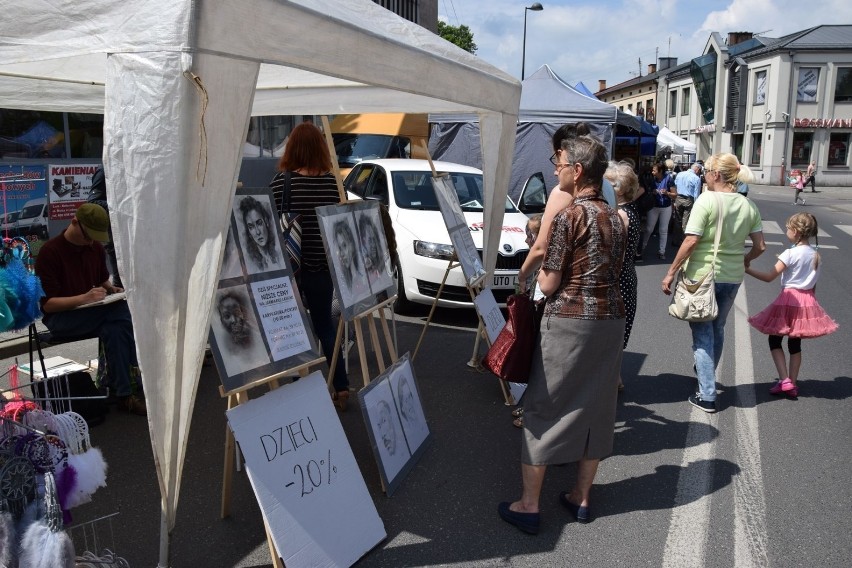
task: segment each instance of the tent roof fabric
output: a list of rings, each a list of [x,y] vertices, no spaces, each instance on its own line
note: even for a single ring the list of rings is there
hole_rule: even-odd
[[[695,154],[697,151],[697,146],[693,143],[679,137],[666,127],[662,126],[657,136],[657,143],[658,151],[667,148],[671,148],[672,152],[676,154]]]
[[[617,109],[612,105],[584,95],[561,79],[546,63],[523,81],[518,119],[522,123],[530,122],[547,123],[584,122],[611,124],[616,123]],[[476,122],[476,116],[471,114],[442,114],[434,113],[429,115],[429,121],[434,124],[468,122]]]

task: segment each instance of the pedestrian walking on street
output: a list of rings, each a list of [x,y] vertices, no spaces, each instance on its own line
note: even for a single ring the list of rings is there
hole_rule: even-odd
[[[815,173],[816,169],[814,160],[813,162],[812,160],[807,169],[807,177],[805,181],[804,185],[811,184],[811,192],[815,194]]]
[[[666,171],[664,163],[653,164],[652,171],[654,178],[654,188],[653,193],[655,200],[654,207],[648,211],[646,225],[642,243],[642,250],[644,251],[651,237],[655,227],[659,223],[658,231],[659,235],[658,258],[664,260],[665,256],[669,225],[672,214],[672,198],[675,194],[673,190],[674,184],[674,178]]]
[[[793,398],[799,395],[798,378],[802,360],[800,339],[820,337],[834,332],[838,327],[835,321],[824,311],[815,298],[815,287],[820,275],[821,263],[820,255],[810,244],[810,239],[814,238],[818,247],[818,222],[812,214],[799,213],[790,217],[786,224],[786,236],[793,245],[781,254],[773,268],[767,272],[757,271],[747,265],[746,273],[765,282],[773,282],[780,274],[782,290],[776,299],[765,309],[748,320],[751,325],[763,333],[768,334],[770,351],[778,374],[778,380],[768,391],[775,395],[786,395]],[[782,348],[782,336],[788,336],[789,367]]]
[[[705,165],[705,178],[709,190],[719,194],[722,207],[722,223],[718,254],[713,251],[716,234],[720,229],[717,220],[718,209],[717,200],[704,191],[694,203],[686,230],[686,236],[661,284],[663,293],[670,295],[676,274],[683,267],[684,276],[693,281],[701,279],[712,270],[715,274],[714,291],[719,313],[714,321],[689,323],[692,332],[694,365],[700,390],[687,401],[707,413],[716,412],[716,370],[723,351],[725,323],[743,278],[745,267],[766,250],[760,213],[754,202],[737,192],[737,181],[753,182],[753,175],[747,167],[740,164],[736,156],[728,153],[712,155]],[[745,240],[748,235],[754,243],[744,258]]]
[[[538,281],[547,299],[524,400],[525,408],[521,458],[523,490],[520,500],[498,504],[498,514],[505,521],[530,534],[538,533],[540,524],[539,501],[547,465],[579,462],[575,485],[570,491],[560,493],[559,501],[579,523],[591,521],[590,493],[600,459],[612,453],[616,409],[617,383],[623,352],[624,306],[617,282],[626,248],[627,228],[615,209],[607,204],[600,189],[608,162],[605,147],[589,135],[563,140],[556,167],[560,191],[572,193],[573,203],[558,213],[553,220]]]
[[[672,246],[679,247],[682,242],[684,235],[684,231],[689,219],[689,215],[695,200],[701,194],[701,180],[700,175],[702,171],[702,166],[698,163],[694,163],[690,168],[685,171],[680,173],[675,179],[676,195],[673,206],[674,233],[672,239]]]
[[[805,199],[800,197],[800,195],[803,191],[805,179],[803,173],[799,171],[796,181],[795,188],[796,188],[794,201],[792,205],[805,205]]]

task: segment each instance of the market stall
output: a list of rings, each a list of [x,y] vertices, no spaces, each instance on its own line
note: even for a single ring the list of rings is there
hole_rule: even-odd
[[[41,0],[14,6],[15,18],[0,21],[0,107],[104,114],[104,161],[119,267],[134,317],[138,353],[148,405],[148,419],[162,497],[160,566],[169,564],[169,535],[174,526],[188,432],[208,330],[211,307],[243,145],[251,115],[386,112],[464,112],[477,114],[482,130],[482,157],[486,188],[485,266],[493,270],[511,164],[499,158],[511,154],[520,95],[520,83],[479,59],[368,0],[251,0],[213,3],[188,0]]]

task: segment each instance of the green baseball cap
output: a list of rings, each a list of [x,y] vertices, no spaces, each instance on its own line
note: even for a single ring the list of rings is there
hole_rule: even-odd
[[[91,203],[85,203],[77,209],[75,216],[86,232],[93,240],[101,242],[110,242],[109,232],[109,216],[106,210],[99,205]]]

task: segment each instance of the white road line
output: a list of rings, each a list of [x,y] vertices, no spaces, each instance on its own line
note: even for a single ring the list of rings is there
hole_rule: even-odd
[[[705,564],[705,550],[709,533],[711,494],[711,483],[713,475],[713,458],[715,454],[715,444],[713,434],[717,422],[715,417],[693,407],[686,438],[686,447],[683,454],[674,507],[672,511],[662,564],[663,568],[703,568]]]
[[[750,333],[750,327],[747,321],[748,311],[745,287],[741,286],[735,300],[735,379],[737,398],[735,410],[736,455],[740,473],[734,477],[734,550],[735,568],[755,568],[768,566],[767,543],[766,505],[762,473],[757,410],[753,386],[755,381]]]
[[[836,225],[834,226],[849,235],[852,236],[852,226],[848,225]]]
[[[763,220],[762,222],[763,234],[785,234],[787,230],[782,230],[778,222],[773,221]]]
[[[762,220],[763,234],[779,234],[783,235],[786,234],[786,227],[784,228],[777,222],[769,220]],[[821,228],[817,231],[820,238],[830,238],[831,235],[826,232]],[[852,235],[852,227],[835,225],[835,226]]]

